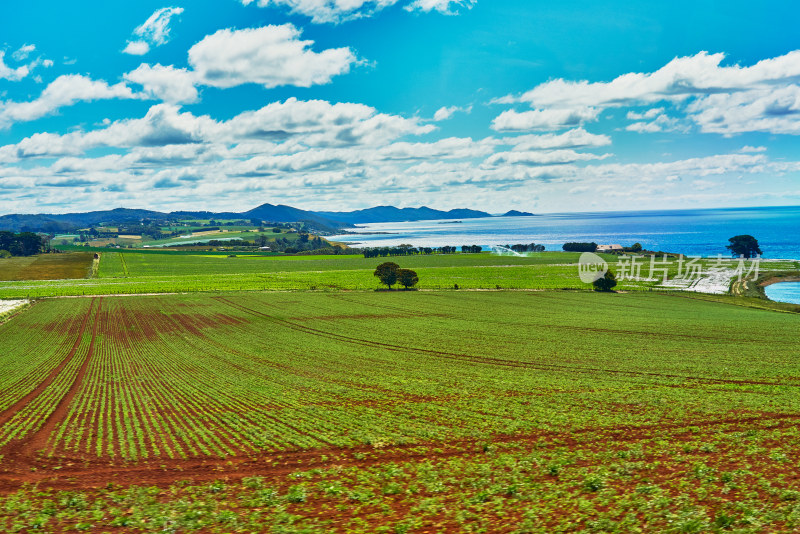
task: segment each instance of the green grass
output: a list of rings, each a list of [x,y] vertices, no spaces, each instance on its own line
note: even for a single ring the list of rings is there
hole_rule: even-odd
[[[76,355],[52,386],[1,429],[0,443],[32,435],[74,382],[76,392],[41,453],[52,458],[37,467],[42,477],[64,475],[78,490],[23,489],[0,499],[0,527],[8,532],[28,528],[38,521],[47,529],[118,527],[122,531],[174,531],[386,532],[447,530],[529,532],[572,530],[617,531],[791,531],[799,527],[796,453],[800,439],[795,423],[800,417],[798,316],[730,305],[722,296],[706,300],[648,292],[605,294],[582,292],[432,292],[240,293],[41,301],[0,328],[5,344],[0,360],[0,409],[32,390],[78,340]],[[91,470],[109,465],[141,467],[135,476],[144,486],[100,489],[80,486]],[[79,363],[90,354],[84,378],[77,380]],[[78,324],[88,315],[88,328],[78,337]],[[206,471],[190,458],[206,457]],[[0,470],[13,468],[4,457]]]

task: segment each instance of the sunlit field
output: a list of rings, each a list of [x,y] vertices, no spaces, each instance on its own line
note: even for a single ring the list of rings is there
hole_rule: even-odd
[[[119,531],[249,531],[265,524],[280,532],[344,532],[369,526],[376,531],[552,531],[577,528],[623,532],[634,530],[793,530],[800,487],[791,475],[796,466],[800,340],[797,315],[652,292],[398,292],[229,293],[42,300],[0,327],[5,349],[1,358],[2,519],[5,531],[95,529],[107,524]]]

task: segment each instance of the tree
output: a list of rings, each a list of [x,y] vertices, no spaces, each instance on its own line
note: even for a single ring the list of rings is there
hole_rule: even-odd
[[[562,247],[564,251],[581,252],[595,252],[597,248],[597,243],[593,242],[588,243],[584,242],[567,242]]]
[[[596,291],[611,291],[613,287],[617,286],[616,276],[612,271],[608,270],[604,275],[604,276],[594,281],[593,284]]]
[[[417,284],[419,280],[417,273],[415,271],[408,269],[399,269],[397,272],[398,282],[402,285],[407,289]]]
[[[642,251],[642,247],[643,248],[641,244],[637,242],[638,243],[634,243],[630,248],[631,251],[634,252],[638,252]]]
[[[11,232],[3,231],[0,234],[0,249],[9,251],[14,256],[29,256],[37,254],[45,248],[46,244],[45,240],[36,233],[28,232],[24,232],[17,234]]]
[[[742,256],[745,258],[751,258],[762,254],[757,239],[750,235],[739,235],[729,238],[730,244],[725,247],[730,250],[732,255],[737,256]]]
[[[391,289],[391,286],[398,282],[398,272],[400,269],[399,265],[393,262],[384,262],[378,266],[374,272],[374,276],[378,277],[380,281]]]

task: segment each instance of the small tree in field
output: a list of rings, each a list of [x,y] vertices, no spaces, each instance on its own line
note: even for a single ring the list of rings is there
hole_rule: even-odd
[[[417,273],[415,271],[408,269],[398,269],[398,282],[402,285],[407,289],[417,284],[419,280]]]
[[[735,256],[742,256],[745,258],[752,258],[762,254],[757,239],[750,235],[738,235],[728,239],[730,244],[725,247]]]
[[[612,271],[608,270],[604,275],[604,276],[594,281],[593,284],[596,291],[611,291],[613,287],[617,286],[617,281],[615,275]]]
[[[398,272],[400,269],[399,265],[393,262],[386,262],[379,265],[374,272],[374,276],[378,277],[380,281],[391,289],[391,286],[398,282]]]

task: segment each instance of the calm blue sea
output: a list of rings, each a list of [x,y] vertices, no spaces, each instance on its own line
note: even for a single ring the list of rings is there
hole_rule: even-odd
[[[529,217],[496,217],[476,219],[464,219],[459,223],[452,221],[421,221],[397,223],[377,223],[364,225],[354,230],[368,234],[334,236],[329,239],[349,243],[353,246],[389,246],[407,243],[415,246],[474,245],[488,246],[531,242],[545,245],[547,250],[560,250],[563,243],[570,241],[593,241],[599,244],[620,244],[624,246],[639,242],[647,249],[677,252],[689,255],[714,256],[727,253],[728,238],[740,234],[750,234],[758,239],[765,258],[800,259],[800,207],[755,208],[550,214]]]

